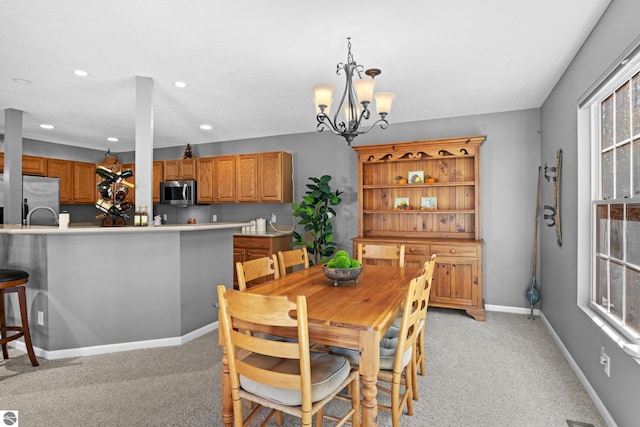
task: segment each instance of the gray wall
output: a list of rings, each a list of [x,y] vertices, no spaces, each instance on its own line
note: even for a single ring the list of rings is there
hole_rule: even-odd
[[[577,305],[578,267],[577,261],[578,241],[577,227],[578,209],[589,209],[588,205],[578,207],[578,191],[577,164],[578,150],[589,150],[588,146],[579,146],[577,138],[577,101],[639,35],[638,18],[640,14],[640,3],[636,0],[613,0],[597,25],[541,108],[542,137],[541,161],[552,163],[557,149],[563,149],[562,194],[562,212],[563,246],[558,248],[552,233],[543,233],[541,244],[542,262],[542,311],[619,426],[637,426],[640,419],[640,407],[637,403],[637,390],[640,383],[640,367],[604,334]],[[600,349],[604,345],[611,358],[611,378],[606,377],[599,362]],[[543,199],[551,201],[553,189],[551,185],[543,185]]]
[[[484,273],[484,295],[487,304],[518,307],[527,307],[524,292],[531,279],[531,264],[535,210],[536,174],[540,163],[539,110],[519,111],[408,123],[394,123],[386,130],[377,129],[366,135],[357,137],[353,145],[364,145],[487,134],[487,139],[481,150],[481,233],[485,242]],[[294,169],[294,200],[300,200],[307,189],[306,184],[311,176],[331,175],[333,187],[344,191],[343,202],[338,208],[335,221],[336,239],[341,248],[351,252],[351,239],[357,235],[357,158],[354,151],[346,145],[344,140],[326,132],[280,136],[193,146],[197,157],[264,151],[284,150],[293,153]],[[195,209],[207,209],[218,215],[218,220],[246,220],[258,217],[270,218],[270,212],[277,212],[278,222],[289,224],[293,222],[290,204],[225,204],[193,208],[182,216],[196,216]],[[184,147],[156,150],[155,160],[180,157]],[[168,208],[182,212],[187,210],[180,208]]]

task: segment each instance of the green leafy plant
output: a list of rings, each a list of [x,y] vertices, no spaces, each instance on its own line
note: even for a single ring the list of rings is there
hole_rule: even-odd
[[[300,203],[292,203],[293,215],[299,219],[298,224],[304,226],[304,233],[293,232],[293,240],[292,247],[306,247],[310,257],[310,263],[315,265],[324,262],[334,254],[337,245],[333,240],[333,231],[331,218],[337,214],[333,208],[342,202],[340,196],[344,192],[337,190],[332,190],[330,186],[331,176],[325,175],[320,178],[308,177],[313,182],[306,185],[309,190]]]

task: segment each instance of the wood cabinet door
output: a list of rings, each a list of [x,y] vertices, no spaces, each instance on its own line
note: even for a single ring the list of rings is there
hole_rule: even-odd
[[[135,185],[136,178],[135,177],[135,163],[129,163],[125,164],[121,164],[120,171],[124,171],[130,168],[134,175],[131,177],[126,179],[127,182]],[[128,201],[135,207],[135,187],[128,189],[128,193],[124,200]],[[135,211],[135,208],[131,208],[133,209],[128,213],[132,215]],[[114,191],[116,191],[118,186],[115,186]]]
[[[237,185],[236,190],[238,202],[258,202],[258,190],[257,186],[258,174],[258,154],[245,154],[237,156]]]
[[[214,158],[211,157],[207,158],[198,158],[197,198],[199,203],[211,202],[215,202],[214,185],[214,168],[215,162]]]
[[[233,280],[234,288],[238,290],[238,282],[237,277],[236,262],[244,262],[246,259],[246,249],[234,247],[233,252]]]
[[[162,161],[153,161],[152,184],[152,195],[154,203],[160,203],[160,183],[163,179],[164,168],[163,167],[164,165]]]
[[[185,180],[197,180],[197,159],[192,158],[190,159],[184,159],[178,161],[179,169],[179,173],[180,179]]]
[[[236,156],[223,156],[215,158],[215,184],[216,202],[236,202]]]
[[[178,160],[165,160],[163,170],[164,175],[163,176],[163,180],[166,181],[178,180],[180,175],[179,169],[179,165]]]
[[[437,257],[430,298],[430,304],[445,306],[449,305],[457,307],[472,306],[477,306],[480,302],[481,297],[479,293],[478,278],[478,263],[477,259],[458,257],[444,257]]]
[[[258,187],[258,193],[259,201],[270,202],[279,202],[283,200],[283,176],[282,172],[283,152],[270,152],[259,154]]]
[[[78,162],[73,162],[73,203],[85,204],[92,204],[96,202],[97,190],[96,191],[95,180],[96,175],[95,172],[96,166],[94,163]]]
[[[73,162],[65,160],[55,159],[49,159],[47,167],[47,176],[52,177],[59,178],[60,186],[59,190],[60,192],[60,203],[65,204],[73,203],[73,194],[74,192],[73,187],[74,183],[73,178]],[[92,178],[91,183],[95,182]]]
[[[164,181],[179,180],[193,180],[197,179],[197,166],[196,159],[190,159],[166,160],[164,162]]]
[[[24,155],[22,157],[22,174],[26,175],[41,176],[47,176],[47,158],[34,156]]]

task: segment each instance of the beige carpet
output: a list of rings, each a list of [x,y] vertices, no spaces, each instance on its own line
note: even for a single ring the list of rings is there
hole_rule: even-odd
[[[532,321],[523,315],[488,312],[486,322],[478,322],[457,310],[429,309],[426,333],[427,376],[420,379],[421,400],[414,405],[414,416],[403,415],[402,426],[470,426],[567,427],[567,419],[604,427],[604,422],[540,319]],[[0,410],[18,410],[20,426],[220,426],[220,350],[217,344],[217,331],[182,346],[51,361],[40,359],[41,367],[32,368],[26,354],[11,350],[11,359],[0,362]],[[389,413],[380,411],[379,426],[391,426]],[[285,426],[300,425],[297,419],[285,417]]]

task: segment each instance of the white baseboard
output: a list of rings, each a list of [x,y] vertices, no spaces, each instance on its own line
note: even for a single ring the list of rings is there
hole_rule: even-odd
[[[132,350],[164,347],[181,345],[208,333],[218,329],[218,321],[212,323],[182,336],[141,341],[84,347],[59,350],[49,351],[34,346],[34,351],[37,356],[49,360],[53,360],[111,353]],[[23,352],[26,352],[26,347],[23,341],[17,340],[8,344]]]
[[[571,367],[591,398],[606,423],[610,427],[617,427],[616,423],[604,404],[600,399],[596,392],[591,385],[588,380],[575,361],[561,340],[544,315],[545,314],[541,314],[540,317]]]
[[[488,311],[503,312],[517,314],[525,314],[529,315],[531,311],[530,308],[516,307],[496,305],[485,304],[485,310]],[[534,308],[533,312],[534,316],[540,316],[540,310]]]

